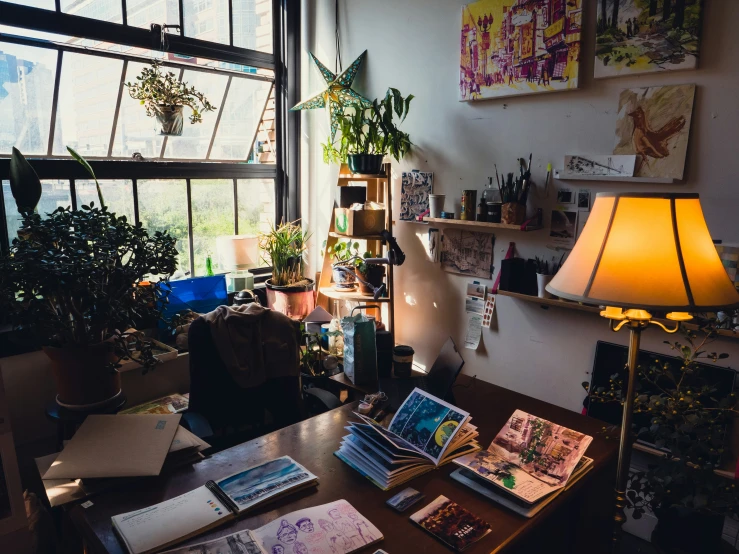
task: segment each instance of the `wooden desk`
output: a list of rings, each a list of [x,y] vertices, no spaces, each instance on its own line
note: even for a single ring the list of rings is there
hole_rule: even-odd
[[[465,552],[476,554],[495,552],[599,553],[608,551],[610,535],[617,441],[606,441],[599,433],[603,423],[578,414],[487,383],[461,375],[454,390],[459,406],[470,412],[480,432],[480,444],[487,446],[515,409],[521,409],[593,436],[594,441],[585,453],[594,459],[593,469],[532,519],[527,519],[505,509],[448,477],[457,466],[450,464],[419,477],[391,491],[382,491],[333,455],[345,433],[344,427],[355,405],[348,405],[216,454],[200,463],[157,478],[144,479],[121,490],[93,498],[94,505],[86,509],[76,504],[69,512],[73,524],[87,544],[89,554],[124,554],[125,550],[113,532],[110,519],[114,515],[142,508],[190,491],[211,479],[218,479],[251,465],[284,455],[290,455],[319,477],[319,488],[290,495],[247,516],[184,543],[193,544],[245,529],[253,529],[292,511],[345,498],[384,533],[385,540],[377,546],[392,554],[452,552],[407,519],[413,508],[401,515],[389,508],[384,502],[408,484],[424,493],[426,503],[443,494],[489,522],[494,531]]]
[[[354,385],[344,372],[342,372],[328,377],[343,387],[345,387],[363,397],[364,395],[378,392],[380,389],[379,381],[376,381],[359,385]],[[403,379],[410,379],[419,378],[427,376],[426,373],[417,369],[412,369],[411,376]],[[392,379],[397,379],[393,375]],[[353,396],[357,396],[355,393]]]

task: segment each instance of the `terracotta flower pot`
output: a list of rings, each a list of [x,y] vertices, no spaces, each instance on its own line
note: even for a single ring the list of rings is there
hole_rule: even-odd
[[[117,360],[112,340],[86,346],[66,345],[60,348],[48,346],[42,348],[52,363],[52,372],[57,388],[57,402],[67,408],[83,410],[103,406],[121,392],[121,381],[119,372],[108,367]]]
[[[277,286],[272,284],[271,279],[265,281],[267,293],[267,299],[268,307],[282,313],[294,319],[302,319],[308,315],[315,307],[314,291],[314,281],[306,278],[306,284],[290,286]]]

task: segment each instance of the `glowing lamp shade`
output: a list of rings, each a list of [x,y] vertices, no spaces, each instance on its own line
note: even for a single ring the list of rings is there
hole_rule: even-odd
[[[568,259],[546,288],[551,293],[565,299],[615,307],[650,309],[659,311],[698,312],[739,306],[739,294],[726,273],[709,233],[697,194],[598,193],[590,216]]]

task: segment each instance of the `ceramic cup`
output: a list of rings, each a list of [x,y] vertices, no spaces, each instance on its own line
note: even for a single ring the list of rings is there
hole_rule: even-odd
[[[430,218],[441,218],[441,213],[444,208],[445,198],[445,194],[429,194],[429,202]]]
[[[537,273],[538,297],[541,298],[553,298],[553,295],[547,291],[545,288],[553,278],[553,275],[546,275]]]

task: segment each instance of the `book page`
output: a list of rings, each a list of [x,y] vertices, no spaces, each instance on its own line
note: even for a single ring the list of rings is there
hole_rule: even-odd
[[[251,535],[250,530],[243,530],[214,540],[181,547],[166,551],[161,554],[218,554],[222,553],[253,554],[265,554]]]
[[[413,446],[438,465],[453,438],[469,418],[469,413],[462,410],[435,397],[416,387],[406,399],[396,413],[389,426],[389,431],[400,437]]]
[[[593,439],[589,436],[566,428],[517,409],[488,447],[489,451],[520,467],[527,473],[547,483],[554,485],[565,485],[578,462]]]
[[[378,529],[345,500],[339,500],[328,504],[297,511],[279,518],[260,528],[251,532],[266,554],[346,554],[382,540],[383,536]]]
[[[210,490],[203,486],[182,495],[152,506],[112,517],[113,525],[124,540],[132,554],[140,554],[175,543],[231,517],[230,511],[220,502]]]
[[[246,469],[220,480],[215,483],[236,505],[240,512],[256,505],[272,497],[280,495],[297,487],[303,486],[312,481],[317,481],[317,477],[287,455]]]

